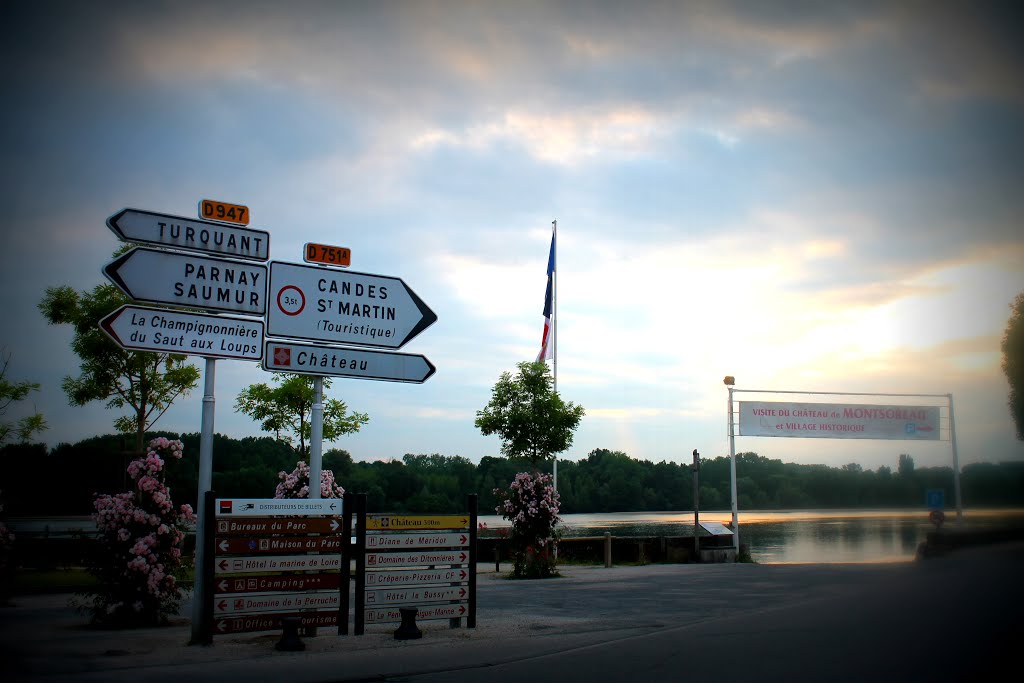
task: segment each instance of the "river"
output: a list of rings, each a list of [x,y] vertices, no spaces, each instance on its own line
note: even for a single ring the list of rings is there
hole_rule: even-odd
[[[928,522],[928,510],[846,510],[741,511],[739,517],[741,543],[749,547],[752,559],[760,563],[811,563],[896,562],[913,560],[918,546],[934,526]],[[595,536],[608,532],[616,536],[680,536],[693,534],[693,512],[644,512],[636,513],[564,514],[560,526],[565,537]],[[67,536],[78,531],[94,533],[95,527],[90,518],[86,517],[14,518],[8,521],[15,534]],[[1024,525],[1024,509],[970,509],[965,511],[965,523],[969,525]],[[728,524],[732,519],[729,511],[701,512],[700,521]],[[478,520],[492,530],[510,526],[506,520],[492,515],[481,515]],[[955,511],[946,511],[947,524],[955,524]]]

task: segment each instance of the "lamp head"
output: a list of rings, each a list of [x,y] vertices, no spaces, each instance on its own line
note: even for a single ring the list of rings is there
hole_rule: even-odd
[[[723,380],[724,384],[727,386],[734,386],[735,382],[735,380],[734,376],[725,376]]]

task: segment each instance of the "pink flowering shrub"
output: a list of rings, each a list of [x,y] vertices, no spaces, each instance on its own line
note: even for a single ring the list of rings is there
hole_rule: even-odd
[[[278,474],[279,482],[275,491],[275,498],[309,498],[310,464],[299,460],[294,471],[287,473],[281,470]],[[333,471],[324,469],[321,473],[321,479],[320,498],[342,498],[345,491],[335,480]]]
[[[509,537],[512,548],[514,564],[513,575],[517,578],[541,578],[556,575],[554,548],[559,533],[555,528],[560,519],[558,515],[559,496],[553,489],[551,475],[534,473],[518,473],[507,490],[494,489],[500,501],[496,508],[496,512],[512,523]]]
[[[95,497],[93,518],[99,531],[100,550],[90,571],[99,579],[99,586],[88,594],[90,604],[86,605],[95,623],[120,626],[152,625],[165,622],[168,616],[177,612],[185,594],[176,581],[183,568],[182,547],[188,525],[197,521],[190,505],[174,508],[169,490],[164,482],[165,458],[181,459],[183,450],[182,442],[161,437],[150,441],[148,453],[129,464],[127,471],[134,483],[134,490],[114,495],[100,494]]]

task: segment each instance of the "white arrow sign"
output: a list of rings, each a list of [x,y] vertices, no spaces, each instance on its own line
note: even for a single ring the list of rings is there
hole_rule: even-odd
[[[107,219],[107,226],[123,240],[167,246],[172,248],[261,261],[267,261],[269,257],[269,242],[270,236],[268,232],[140,210],[127,208]]]
[[[196,256],[173,252],[137,247],[104,266],[103,273],[129,297],[141,301],[220,311],[244,313],[252,315],[263,315],[266,307],[266,265]]]
[[[215,358],[237,359],[258,361],[262,355],[264,329],[263,322],[256,320],[124,305],[100,321],[100,327],[121,348],[129,350],[177,353]]]
[[[273,341],[267,341],[263,366],[265,370],[317,375],[322,376],[327,375],[363,379],[416,383],[422,383],[437,370],[425,356],[385,351],[361,350],[327,346]]]
[[[437,320],[436,315],[400,278],[274,261],[270,265],[270,279],[267,336],[389,348],[399,348]]]

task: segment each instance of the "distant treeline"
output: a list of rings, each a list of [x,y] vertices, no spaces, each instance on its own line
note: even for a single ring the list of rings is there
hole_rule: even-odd
[[[786,463],[750,453],[737,454],[738,502],[740,509],[852,508],[859,507],[923,507],[928,489],[945,489],[947,505],[953,506],[953,479],[950,467],[915,468],[912,458],[902,454],[894,466],[871,471],[852,463],[841,467]],[[486,456],[477,464],[462,456],[410,454],[388,462],[355,462],[347,451],[335,449],[324,452],[323,462],[346,490],[367,494],[370,512],[454,512],[464,509],[466,493],[479,493],[480,514],[491,514],[496,503],[493,488],[506,488],[516,473],[530,469],[526,462]],[[126,491],[125,468],[132,458],[126,438],[109,434],[49,449],[39,444],[11,444],[0,449],[0,488],[6,516],[79,515],[91,514],[93,494]],[[559,460],[558,483],[563,513],[693,510],[693,474],[689,463],[639,461],[615,450],[597,449],[580,461]],[[231,438],[215,435],[213,489],[222,497],[272,497],[281,471],[292,471],[298,458],[292,447],[268,437]],[[961,475],[963,503],[968,507],[1024,505],[1024,463],[965,465]],[[196,503],[200,434],[150,434],[182,439],[186,447],[183,460],[167,464],[167,478],[175,504]],[[730,507],[729,457],[704,458],[699,475],[701,510],[724,510]]]

